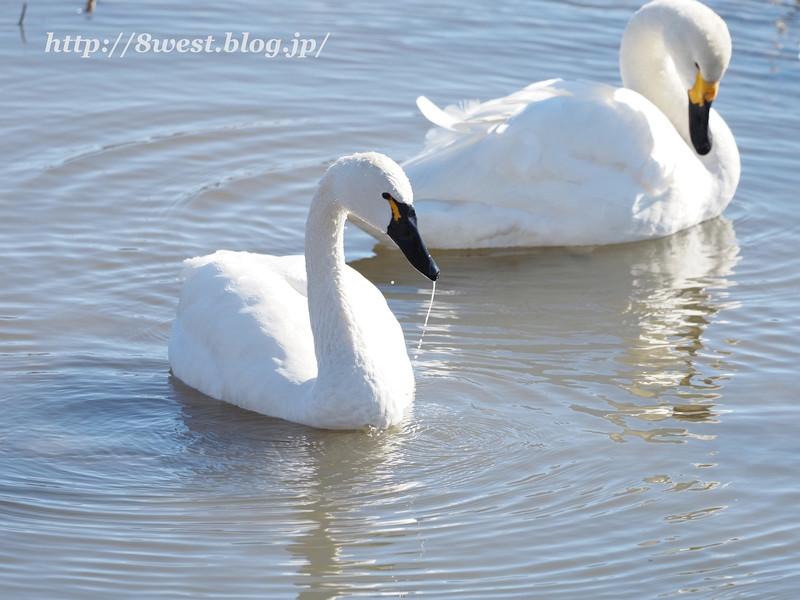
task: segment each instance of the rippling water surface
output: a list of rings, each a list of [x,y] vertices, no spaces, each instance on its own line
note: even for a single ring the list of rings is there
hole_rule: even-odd
[[[345,153],[375,149],[402,161],[418,152],[428,126],[413,104],[420,93],[440,104],[502,96],[533,81],[558,76],[618,83],[617,50],[621,33],[638,2],[298,2],[206,4],[104,1],[88,14],[82,2],[31,1],[21,30],[16,2],[2,5],[0,266],[0,587],[5,597],[297,597],[584,598],[609,597],[794,598],[800,581],[798,365],[800,361],[800,219],[797,215],[800,147],[800,5],[789,0],[709,2],[731,27],[735,54],[715,105],[738,138],[743,168],[739,191],[723,217],[663,240],[603,248],[437,253],[442,273],[425,340],[415,361],[417,400],[403,423],[390,431],[325,432],[266,418],[205,397],[168,375],[167,341],[177,302],[181,260],[223,248],[281,254],[302,252],[305,214],[316,183],[329,163]],[[47,32],[103,40],[147,31],[155,38],[224,38],[226,30],[257,38],[329,38],[319,57],[304,60],[239,54],[97,54],[91,58],[44,52]],[[431,289],[396,251],[374,249],[369,238],[351,228],[346,245],[349,261],[384,292],[405,330],[410,353],[418,343]]]

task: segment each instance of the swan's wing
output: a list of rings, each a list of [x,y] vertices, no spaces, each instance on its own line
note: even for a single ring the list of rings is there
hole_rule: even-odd
[[[626,184],[641,177],[639,171],[650,159],[653,141],[647,116],[636,108],[614,98],[614,88],[601,84],[558,83],[547,87],[552,93],[540,93],[539,98],[518,108],[516,113],[499,125],[457,136],[449,143],[433,150],[424,152],[403,166],[413,185],[416,199],[475,202],[548,213],[570,203],[572,197],[598,196],[598,191],[620,185],[620,174]]]
[[[466,105],[467,115],[467,121],[474,124],[485,124],[490,125],[504,122],[521,111],[531,103],[538,102],[557,96],[572,95],[568,83],[560,79],[552,79],[533,83],[518,91],[503,97],[472,105]]]
[[[635,229],[642,223],[667,229],[674,226],[653,213],[673,214],[663,206],[675,196],[675,181],[703,181],[700,164],[663,114],[644,98],[634,92],[601,84],[578,82],[549,82],[545,87],[527,91],[541,98],[527,104],[498,126],[462,135],[447,130],[450,142],[426,150],[403,166],[413,185],[422,231],[430,247],[457,247],[437,237],[455,229],[461,243],[490,239],[506,230],[534,232],[532,239],[519,239],[522,245],[611,243],[648,235]],[[450,205],[446,216],[440,208],[427,213],[425,200],[491,207],[492,214],[477,214],[474,206],[466,212]],[[674,177],[676,169],[696,169],[690,177]]]
[[[443,110],[422,95],[416,101],[418,107],[425,118],[438,127],[430,130],[426,137],[426,145],[423,154],[437,149],[465,135],[471,134],[484,133],[504,123],[511,117],[532,103],[565,93],[558,87],[559,79],[553,79],[532,84],[519,91],[504,97],[483,102],[470,101],[448,106]]]
[[[188,260],[182,274],[185,279],[169,345],[170,363],[175,375],[189,385],[209,395],[264,414],[279,414],[269,406],[303,395],[298,390],[316,377],[317,370],[305,293],[304,260],[302,256],[276,257],[239,252],[220,251],[212,255]]]

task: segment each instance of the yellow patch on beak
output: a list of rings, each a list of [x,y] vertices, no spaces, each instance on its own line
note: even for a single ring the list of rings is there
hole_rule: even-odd
[[[710,83],[705,81],[698,69],[696,82],[693,88],[689,90],[689,97],[691,102],[698,106],[703,106],[707,102],[711,102],[716,98],[719,87],[719,82]]]
[[[389,197],[388,201],[391,207],[393,215],[393,221],[400,221],[401,215],[399,209],[396,202],[393,198]]]

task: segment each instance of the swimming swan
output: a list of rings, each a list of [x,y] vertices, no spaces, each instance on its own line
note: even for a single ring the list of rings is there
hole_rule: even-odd
[[[696,0],[657,0],[642,7],[627,25],[620,48],[620,69],[624,88],[594,82],[551,80],[535,83],[504,98],[441,110],[423,96],[416,101],[424,116],[440,127],[429,130],[424,151],[404,165],[417,199],[416,206],[423,224],[421,230],[431,248],[474,248],[485,247],[610,244],[668,235],[719,215],[732,198],[739,180],[740,164],[736,143],[724,120],[710,107],[731,57],[731,38],[723,19]]]
[[[343,233],[346,215],[351,212],[392,238],[414,267],[433,281],[440,273],[418,232],[411,187],[402,169],[392,160],[375,152],[342,157],[327,170],[311,203],[306,229],[305,256],[274,256],[225,251],[187,260],[183,275],[185,279],[169,342],[169,359],[173,374],[185,383],[210,396],[256,412],[315,427],[333,429],[357,429],[367,425],[384,428],[399,422],[413,397],[414,379],[401,328],[378,288],[344,262]]]

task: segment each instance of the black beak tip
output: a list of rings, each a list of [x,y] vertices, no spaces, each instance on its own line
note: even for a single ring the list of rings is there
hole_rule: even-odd
[[[440,274],[440,270],[431,257],[430,266],[428,270],[427,277],[432,281],[437,281]]]
[[[710,152],[711,152],[711,144],[698,144],[698,145],[695,149],[700,156],[704,156]]]
[[[711,151],[713,143],[711,132],[709,128],[709,120],[711,105],[711,101],[705,102],[703,106],[695,105],[690,99],[689,106],[689,125],[691,141],[698,155],[705,156]]]
[[[405,248],[400,247],[413,267],[424,276],[432,281],[436,281],[440,275],[440,270],[426,249],[415,247],[416,252],[407,252]]]
[[[706,155],[711,151],[712,146],[709,140],[704,142],[700,142],[695,144],[695,148],[698,154],[702,156]]]

